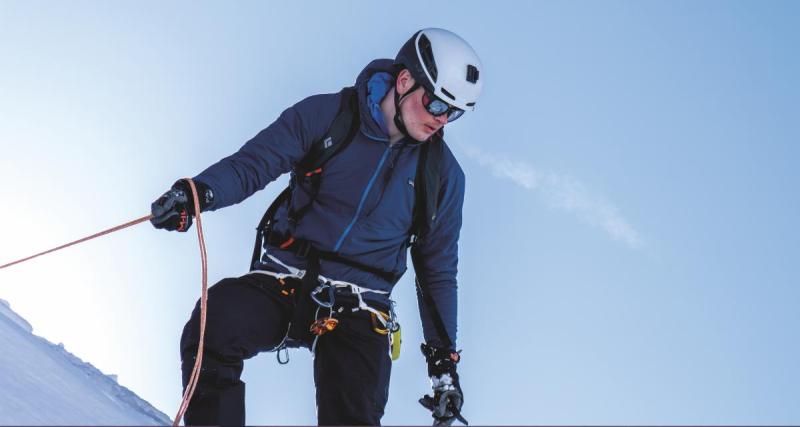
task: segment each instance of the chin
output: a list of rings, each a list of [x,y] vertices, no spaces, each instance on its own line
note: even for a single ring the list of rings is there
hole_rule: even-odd
[[[417,129],[414,131],[409,133],[412,138],[420,142],[428,140],[428,139],[437,132],[433,131],[433,132],[426,130]]]

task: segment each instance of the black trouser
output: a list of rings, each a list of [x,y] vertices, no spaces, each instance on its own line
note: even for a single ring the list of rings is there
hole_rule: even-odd
[[[207,320],[201,373],[196,390],[184,418],[186,425],[245,425],[245,385],[240,379],[243,368],[243,361],[279,345],[284,336],[293,313],[292,298],[281,293],[285,288],[269,275],[250,274],[239,278],[228,278],[220,281],[209,289]],[[387,401],[391,366],[386,335],[375,333],[369,312],[344,310],[334,316],[339,320],[338,327],[318,339],[314,362],[318,424],[323,425],[379,425]],[[181,341],[183,384],[185,389],[193,368],[198,344],[200,311],[198,303],[184,329]],[[320,316],[328,314],[328,309],[320,309]]]

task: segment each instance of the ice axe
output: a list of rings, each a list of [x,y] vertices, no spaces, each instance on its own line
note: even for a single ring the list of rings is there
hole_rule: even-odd
[[[456,419],[465,425],[468,425],[468,421],[462,416],[459,409],[461,397],[456,391],[446,391],[444,392],[435,392],[433,397],[429,395],[425,395],[419,399],[419,403],[431,412],[434,419],[433,426],[450,426]]]

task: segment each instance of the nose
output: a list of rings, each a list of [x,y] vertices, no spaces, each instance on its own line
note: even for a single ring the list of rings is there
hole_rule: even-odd
[[[437,122],[438,123],[443,126],[447,123],[448,116],[447,114],[443,114],[439,116],[434,116],[434,117]]]

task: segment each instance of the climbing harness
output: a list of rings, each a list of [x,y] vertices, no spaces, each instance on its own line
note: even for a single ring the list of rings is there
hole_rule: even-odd
[[[333,280],[319,274],[318,279],[320,283],[311,293],[311,298],[318,306],[315,316],[317,320],[312,324],[311,332],[315,335],[311,350],[314,355],[318,340],[323,334],[332,330],[338,323],[334,313],[340,313],[346,309],[342,307],[334,309],[337,289],[349,291],[349,295],[357,298],[358,304],[350,309],[351,313],[362,310],[368,312],[373,323],[373,330],[377,333],[388,336],[392,360],[398,360],[400,352],[399,327],[394,309],[394,301],[390,300],[389,312],[385,313],[367,304],[362,294],[369,293],[388,295],[388,291],[375,290],[344,281]],[[325,317],[319,318],[319,311],[324,308],[328,309],[330,313]],[[328,300],[322,299],[321,295],[326,295]],[[376,323],[380,323],[380,329]],[[394,332],[389,335],[389,331]]]
[[[339,320],[335,318],[335,314],[344,311],[344,306],[334,310],[337,289],[349,291],[348,295],[356,297],[358,304],[350,309],[351,313],[362,310],[370,313],[373,324],[373,330],[380,334],[388,336],[392,360],[398,360],[400,353],[400,326],[397,321],[394,307],[395,303],[390,300],[390,308],[388,314],[368,305],[362,295],[368,293],[388,295],[389,291],[375,290],[348,282],[336,280],[317,274],[317,285],[309,294],[310,298],[317,306],[313,320],[308,330],[314,337],[310,348],[314,355],[318,338],[334,329],[339,325]],[[286,279],[302,280],[307,277],[307,271],[288,265],[273,255],[267,254],[268,258],[285,269],[289,273],[282,273],[264,270],[253,270],[248,274],[261,274],[270,276],[276,279],[283,289],[286,285]],[[281,365],[288,363],[288,350],[291,340],[289,333],[291,326],[291,321],[283,340],[270,352],[276,352],[276,357]],[[290,290],[281,289],[281,293],[286,296],[294,295],[296,287],[290,287]],[[321,309],[329,309],[329,314],[323,318],[319,315]]]

